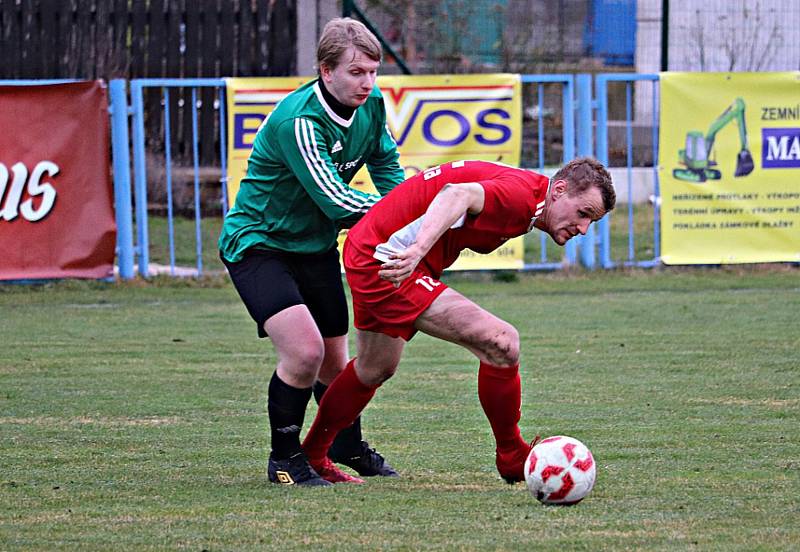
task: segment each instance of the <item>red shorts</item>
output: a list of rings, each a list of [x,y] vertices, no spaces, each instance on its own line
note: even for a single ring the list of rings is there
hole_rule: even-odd
[[[354,324],[357,329],[381,333],[393,337],[400,337],[409,342],[417,330],[413,327],[416,320],[448,286],[433,277],[426,271],[419,267],[397,288],[390,282],[379,277],[378,272],[382,263],[366,253],[359,247],[353,247],[349,239],[345,243],[343,251],[343,259],[348,283],[352,293],[353,302]]]

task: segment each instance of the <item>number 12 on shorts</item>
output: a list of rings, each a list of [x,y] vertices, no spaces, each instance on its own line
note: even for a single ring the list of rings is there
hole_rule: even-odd
[[[430,292],[434,291],[434,288],[440,286],[441,282],[438,281],[429,276],[423,276],[415,281],[415,285],[416,284],[420,285]]]

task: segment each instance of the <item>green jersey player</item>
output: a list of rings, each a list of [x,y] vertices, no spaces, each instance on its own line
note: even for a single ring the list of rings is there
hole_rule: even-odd
[[[219,241],[220,255],[238,292],[257,325],[259,337],[270,336],[279,360],[269,385],[268,402],[272,446],[268,468],[269,480],[281,484],[328,485],[330,481],[362,481],[329,464],[323,467],[325,479],[309,465],[298,439],[312,391],[319,402],[329,382],[346,367],[348,318],[337,249],[337,230],[354,225],[381,196],[358,191],[347,185],[365,163],[379,194],[384,195],[404,179],[396,147],[388,130],[383,99],[374,83],[382,55],[378,41],[361,22],[345,18],[332,20],[324,28],[317,50],[319,77],[285,97],[259,129],[235,203],[225,220]],[[335,462],[349,466],[363,476],[398,475],[388,463],[361,438],[360,419],[338,434],[329,456]]]

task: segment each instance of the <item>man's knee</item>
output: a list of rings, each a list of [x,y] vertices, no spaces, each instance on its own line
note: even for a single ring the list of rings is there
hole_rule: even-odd
[[[294,371],[308,375],[316,375],[320,368],[324,359],[324,347],[322,343],[314,340],[309,340],[298,344],[289,351],[285,351],[281,359],[282,362],[292,366]]]
[[[319,370],[318,379],[327,385],[331,383],[335,377],[345,369],[348,361],[347,337],[345,336],[334,338],[323,338],[324,344],[324,357]]]
[[[381,359],[373,360],[357,358],[355,367],[358,378],[363,384],[373,386],[382,384],[396,373],[398,363],[393,361],[393,359]]]
[[[515,327],[503,321],[489,329],[487,338],[483,341],[484,345],[481,349],[487,359],[492,365],[499,366],[512,366],[519,363],[520,345],[519,334]]]
[[[318,380],[328,385],[343,371],[347,363],[346,357],[342,362],[338,359],[331,359],[326,356],[321,365],[318,375]]]

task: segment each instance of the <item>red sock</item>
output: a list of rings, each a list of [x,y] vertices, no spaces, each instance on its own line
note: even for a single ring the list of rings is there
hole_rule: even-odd
[[[315,419],[304,440],[302,446],[306,454],[312,462],[321,460],[326,456],[333,441],[339,431],[351,425],[371,399],[379,386],[367,386],[358,379],[354,368],[355,358],[350,360],[345,369],[332,382],[323,396]]]
[[[490,423],[496,442],[498,450],[508,450],[527,446],[522,438],[518,425],[521,414],[521,387],[518,364],[512,367],[498,367],[481,362],[479,371],[478,384],[478,392],[481,405]]]

